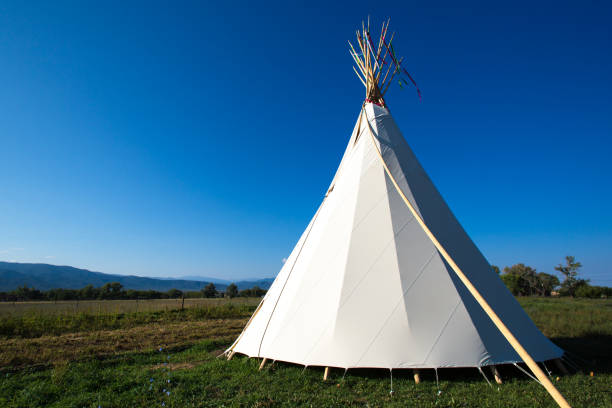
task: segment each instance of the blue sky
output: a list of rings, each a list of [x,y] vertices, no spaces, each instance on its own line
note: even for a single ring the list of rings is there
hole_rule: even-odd
[[[346,43],[368,13],[377,24],[389,15],[396,34],[395,46],[423,91],[421,103],[413,89],[391,89],[387,101],[407,140],[460,221],[490,262],[502,266],[523,262],[549,273],[568,253],[576,256],[594,283],[612,285],[610,258],[612,243],[611,189],[612,123],[612,12],[607,2],[477,3],[431,2],[306,3],[170,2],[107,2],[1,3],[0,13],[0,259],[72,265],[109,273],[161,276],[202,275],[230,279],[275,276],[323,197],[358,115],[365,91],[352,71]]]

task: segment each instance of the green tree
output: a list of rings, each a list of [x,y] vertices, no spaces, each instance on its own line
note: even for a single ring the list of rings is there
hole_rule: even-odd
[[[577,288],[575,294],[576,297],[599,298],[605,298],[612,297],[612,287],[592,286],[586,283]]]
[[[20,300],[37,300],[43,298],[42,292],[34,288],[30,288],[25,285],[19,287],[13,291],[14,295]]]
[[[171,289],[166,292],[168,297],[174,299],[182,297],[183,293],[182,291],[174,288],[172,289]]]
[[[553,291],[559,286],[560,282],[558,278],[554,275],[542,272],[537,274],[537,281],[539,293],[540,296],[550,296]]]
[[[93,299],[97,297],[97,289],[94,288],[93,285],[90,284],[80,289],[79,294],[80,299]]]
[[[123,287],[119,282],[109,282],[102,286],[100,289],[99,297],[102,299],[118,299],[122,297],[122,293]]]
[[[209,283],[209,284],[205,286],[206,287],[202,289],[202,293],[205,298],[213,298],[217,296],[217,291],[215,286],[213,283]]]
[[[251,289],[252,295],[252,296],[257,297],[261,297],[265,295],[267,291],[263,289],[256,285]]]
[[[574,256],[566,256],[565,259],[566,262],[565,265],[561,264],[554,268],[564,276],[564,280],[561,284],[561,289],[562,293],[570,296],[574,297],[578,288],[588,283],[588,280],[580,279],[578,277],[579,268],[583,267],[581,263],[576,261]]]
[[[512,293],[516,296],[531,296],[535,295],[544,296],[550,296],[552,291],[559,286],[559,281],[556,276],[542,272],[538,273],[535,269],[520,263],[512,266],[504,268],[504,272],[500,277]]]
[[[508,288],[513,295],[518,296],[521,294],[520,286],[519,282],[520,278],[521,277],[517,275],[504,273],[505,274],[499,275],[501,279]]]
[[[535,269],[522,263],[520,263],[512,266],[504,268],[504,275],[510,275],[513,277],[502,279],[506,282],[511,282],[513,287],[511,289],[512,293],[519,296],[531,296],[539,293],[537,274]]]
[[[225,293],[227,297],[232,298],[236,297],[238,294],[238,290],[237,286],[233,283],[231,283],[231,284],[227,286]]]
[[[256,285],[251,288],[240,291],[239,296],[244,297],[261,297],[266,294],[266,290],[263,289]]]
[[[491,265],[492,270],[497,274],[499,275],[500,273],[500,269],[499,267],[495,265]]]

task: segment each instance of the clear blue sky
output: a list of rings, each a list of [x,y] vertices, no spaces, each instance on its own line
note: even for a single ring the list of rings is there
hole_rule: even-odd
[[[523,262],[549,273],[568,253],[576,256],[594,283],[611,285],[612,203],[612,13],[609,2],[509,2],[504,6],[489,3],[396,2],[295,3],[153,2],[131,2],[20,2],[0,4],[0,259],[72,265],[109,273],[157,276],[203,275],[231,279],[275,276],[324,195],[358,114],[365,91],[352,71],[346,42],[368,13],[377,24],[391,15],[391,28],[397,31],[395,46],[423,91],[421,103],[413,90],[394,88],[386,99],[402,131],[459,220],[491,263],[503,266]]]

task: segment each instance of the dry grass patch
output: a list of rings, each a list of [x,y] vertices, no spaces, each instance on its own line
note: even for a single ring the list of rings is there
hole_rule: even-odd
[[[156,370],[163,369],[167,369],[171,371],[190,369],[202,364],[206,361],[204,360],[202,361],[184,362],[178,363],[158,364],[152,367],[152,369]]]
[[[0,369],[10,368],[15,369],[41,365],[57,365],[72,361],[90,358],[97,358],[131,352],[145,352],[155,350],[160,347],[167,348],[180,348],[192,345],[204,339],[232,338],[238,335],[247,321],[243,317],[234,319],[216,319],[201,321],[191,321],[172,323],[157,323],[124,329],[95,331],[71,333],[57,336],[44,336],[36,338],[24,338],[0,339]]]

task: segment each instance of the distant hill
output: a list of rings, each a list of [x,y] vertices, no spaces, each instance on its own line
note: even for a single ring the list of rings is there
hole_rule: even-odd
[[[239,290],[248,289],[252,288],[254,286],[258,286],[263,289],[269,289],[275,278],[265,278],[263,279],[250,280],[240,281],[234,282],[238,287]],[[183,276],[179,279],[191,280],[196,281],[211,282],[215,284],[215,286],[223,285],[225,287],[233,281],[227,280],[207,277],[201,276]]]
[[[274,278],[264,278],[266,279],[262,279],[250,281],[241,281],[235,282],[239,290],[248,289],[257,286],[263,289],[269,289],[272,284],[274,280]]]
[[[231,281],[223,279],[214,278],[202,276],[193,276],[189,275],[191,276],[182,276],[178,277],[178,279],[194,281],[212,282],[216,285],[219,284],[226,285],[230,285]]]
[[[211,281],[179,279],[162,279],[133,276],[116,275],[90,271],[69,266],[62,266],[43,264],[0,262],[0,291],[7,292],[24,285],[42,290],[47,290],[55,288],[78,289],[90,284],[97,288],[109,282],[119,282],[127,289],[166,291],[174,288],[185,291],[199,291]],[[269,288],[272,280],[266,279],[250,282],[235,282],[240,290],[250,288],[257,285],[265,289]],[[227,284],[214,282],[217,290],[222,291],[226,288]]]

